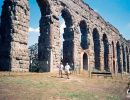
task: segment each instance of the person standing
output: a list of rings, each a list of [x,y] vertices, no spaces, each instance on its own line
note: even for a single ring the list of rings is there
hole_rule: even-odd
[[[67,62],[65,66],[65,70],[68,80],[69,78],[70,70],[71,68],[69,64]]]
[[[59,71],[59,75],[62,79],[63,77],[63,69],[64,67],[62,63],[60,63],[59,67],[58,65]]]

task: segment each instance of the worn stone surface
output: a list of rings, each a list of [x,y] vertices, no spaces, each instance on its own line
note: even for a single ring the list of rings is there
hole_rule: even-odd
[[[64,37],[63,48],[63,62],[64,64],[68,62],[72,68],[80,68],[80,70],[92,70],[93,68],[98,70],[105,71],[103,70],[114,72],[112,73],[130,72],[130,42],[124,39],[117,29],[109,23],[107,22],[97,13],[85,3],[81,0],[37,0],[41,13],[40,26],[39,24],[40,29],[40,33],[38,47],[38,56],[40,63],[41,71],[49,71],[53,72],[57,69],[56,66],[60,63],[61,59],[61,51],[60,49],[62,44],[61,41],[60,25],[59,20],[59,16],[61,15],[65,21],[66,26],[64,30],[63,39]],[[0,69],[5,70],[17,70],[24,69],[28,70],[29,63],[28,59],[27,38],[29,26],[28,24],[29,20],[29,15],[28,0],[17,0],[17,2],[13,2],[9,0],[5,0],[4,3],[1,18],[1,30],[0,34],[2,38],[0,41],[1,45],[0,50]]]
[[[4,70],[19,71],[28,71],[29,63],[28,51],[27,44],[28,37],[29,23],[29,14],[28,1],[26,0],[20,0],[14,1],[8,0],[4,0],[4,3],[2,8],[1,23],[1,28],[0,32],[2,39],[1,37],[0,46],[1,44],[0,51],[0,70]]]

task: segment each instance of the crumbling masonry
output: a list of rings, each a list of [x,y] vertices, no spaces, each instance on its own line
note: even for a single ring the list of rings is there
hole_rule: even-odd
[[[66,27],[64,28],[63,39],[64,37],[63,48],[63,63],[67,62],[71,65],[73,69],[76,68],[80,68],[80,70],[88,70],[95,69],[103,71],[110,71],[113,73],[120,73],[124,72],[129,73],[130,71],[130,42],[124,39],[117,29],[109,23],[105,21],[102,17],[86,4],[81,0],[37,0],[41,13],[41,17],[39,26],[40,28],[40,34],[38,44],[38,56],[40,64],[41,69],[39,70],[49,72],[53,72],[57,69],[56,66],[60,63],[61,59],[61,51],[60,49],[62,44],[61,41],[61,34],[59,29],[60,27],[59,19],[60,15],[65,21]],[[4,0],[4,4],[3,4],[1,17],[0,34],[0,70],[5,71],[29,71],[29,62],[27,42],[28,41],[29,19],[29,10],[28,0]]]

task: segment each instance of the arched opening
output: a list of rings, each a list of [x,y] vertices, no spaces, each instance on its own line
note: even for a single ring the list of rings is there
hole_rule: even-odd
[[[122,43],[122,52],[123,64],[123,71],[126,72],[126,57],[124,47]]]
[[[70,62],[68,57],[68,60],[64,53],[67,53],[65,52],[69,53],[70,52],[64,49],[68,47],[64,47],[68,44],[64,45],[66,44],[64,43],[66,39],[67,39],[69,38],[64,36],[67,34],[70,34],[66,32],[66,30],[71,28],[72,24],[72,19],[70,14],[68,10],[64,9],[61,11],[61,13],[59,17],[60,31],[61,42],[60,40],[61,44],[60,42],[61,46],[60,45],[61,49],[60,47],[61,55],[61,60],[64,64],[68,62]]]
[[[121,47],[118,41],[116,45],[117,51],[117,61],[118,69],[118,73],[121,73],[122,72],[122,68],[121,65],[122,67],[121,62]]]
[[[63,60],[63,47],[64,37],[63,39],[64,28],[66,27],[65,22],[65,21],[61,15],[59,17],[59,22],[60,34],[60,38],[61,36],[60,40],[61,38],[60,43],[61,41],[60,46],[60,58],[62,63],[64,63]]]
[[[103,34],[103,38],[104,50],[104,70],[109,71],[109,44],[108,39],[106,35],[107,34]]]
[[[52,46],[50,40],[51,42],[50,35],[50,27],[52,22],[51,17],[51,13],[50,6],[47,0],[37,0],[37,2],[39,6],[41,14],[40,23],[40,35],[38,41],[38,53],[39,67],[40,65],[39,71],[42,72],[49,72],[50,70],[50,64],[51,48]]]
[[[115,66],[116,68],[115,63],[115,53],[114,42],[112,40],[112,54],[113,66],[113,71],[115,74],[115,68],[116,70]]]
[[[41,17],[40,12],[40,10],[36,2],[36,0],[32,1],[32,0],[29,1],[30,7],[30,17],[29,30],[28,41],[29,55],[29,61],[30,59],[29,64],[30,62],[29,67],[29,71],[32,72],[37,72],[39,71],[38,66],[38,38],[40,34],[39,29],[39,25],[40,15]],[[34,17],[38,16],[37,17],[37,18]],[[33,2],[33,6],[32,4]],[[36,12],[38,13],[35,13]]]
[[[81,46],[83,50],[88,49],[88,34],[87,25],[85,21],[83,20],[82,20],[79,25],[80,29],[81,36],[80,43]]]
[[[97,29],[95,28],[93,31],[93,35],[94,49],[94,54],[95,64],[95,68],[99,70],[100,70],[100,39],[99,34]]]
[[[126,51],[127,63],[127,73],[129,73],[130,71],[129,66],[130,68],[129,63],[129,54],[128,47],[126,47]]]
[[[48,56],[49,58],[50,48],[51,48],[50,43],[50,33],[49,35],[50,27],[51,20],[50,15],[51,11],[50,10],[50,6],[48,2],[49,1],[44,0],[40,1],[42,0],[29,0],[30,8],[30,20],[29,35],[28,44],[30,52],[29,51],[30,63],[30,69],[29,69],[30,71],[41,72],[49,72],[50,70]]]
[[[83,55],[83,68],[84,70],[88,70],[88,56],[85,52]]]
[[[64,64],[69,63],[70,66],[71,64],[71,68],[74,69],[73,62],[74,62],[73,59],[74,61],[73,56],[74,42],[73,43],[74,36],[74,32],[72,27],[73,23],[72,25],[73,21],[72,23],[72,17],[70,13],[67,9],[63,9],[61,12],[61,16],[64,20],[65,23],[65,27],[63,33],[63,41],[62,39],[63,45],[63,62]]]
[[[61,15],[65,21],[66,28],[71,28],[73,24],[72,17],[70,13],[67,9],[63,9],[61,12]]]

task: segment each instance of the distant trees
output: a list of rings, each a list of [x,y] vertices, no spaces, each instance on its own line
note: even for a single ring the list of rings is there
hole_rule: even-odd
[[[29,71],[32,72],[39,72],[40,68],[38,58],[38,43],[34,43],[36,44],[29,46],[28,50],[29,48],[29,54],[30,62]],[[61,49],[61,60],[63,63],[62,59],[63,61],[63,49]]]
[[[29,47],[29,53],[30,63],[30,67],[29,68],[30,72],[38,72],[39,70],[38,56],[38,44],[37,43]]]

